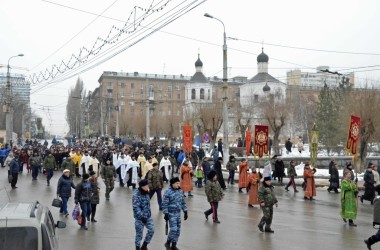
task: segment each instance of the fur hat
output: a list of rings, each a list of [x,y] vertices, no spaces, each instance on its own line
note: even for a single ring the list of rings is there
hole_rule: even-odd
[[[140,187],[142,187],[148,185],[149,183],[147,179],[142,179],[141,181],[140,179],[139,186]]]
[[[178,177],[174,177],[170,179],[170,183],[171,185],[177,182],[181,182],[180,181]]]
[[[216,171],[212,170],[211,170],[207,176],[209,180],[212,180],[216,175],[217,174]]]
[[[87,174],[83,174],[82,178],[84,179],[82,180],[86,180],[89,179],[90,175],[89,177],[89,174],[85,173]]]

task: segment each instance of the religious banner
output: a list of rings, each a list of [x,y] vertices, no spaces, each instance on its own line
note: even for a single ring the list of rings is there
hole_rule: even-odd
[[[268,126],[262,125],[255,125],[255,131],[254,150],[254,155],[259,157],[261,159],[264,154],[267,155],[268,155],[268,148],[269,150],[268,139],[269,130]]]
[[[251,147],[252,133],[251,131],[246,131],[246,156],[248,157],[250,155],[251,151]]]
[[[349,154],[356,155],[357,153],[357,147],[359,142],[360,130],[360,117],[355,116],[351,115],[350,123],[347,140],[346,145],[346,149]]]
[[[311,131],[310,142],[310,157],[311,165],[314,167],[316,167],[317,156],[318,150],[319,132],[317,129],[315,123]]]
[[[183,126],[183,151],[189,153],[192,151],[192,126]]]

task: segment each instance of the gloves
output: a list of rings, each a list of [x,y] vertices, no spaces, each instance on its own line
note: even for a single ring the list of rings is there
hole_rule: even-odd
[[[168,221],[169,219],[169,214],[165,214],[164,217],[165,221]]]
[[[188,218],[188,214],[186,210],[184,213],[184,220],[186,221]]]
[[[143,224],[146,224],[147,223],[147,219],[144,217],[142,217],[141,220]]]

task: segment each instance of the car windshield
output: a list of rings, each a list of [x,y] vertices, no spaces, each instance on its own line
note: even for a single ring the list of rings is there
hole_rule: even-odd
[[[0,250],[38,250],[38,232],[36,228],[32,227],[4,227],[0,229]]]

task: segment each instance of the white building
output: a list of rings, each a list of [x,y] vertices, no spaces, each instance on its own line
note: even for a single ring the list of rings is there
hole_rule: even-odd
[[[285,98],[286,88],[286,84],[280,81],[272,76],[268,73],[268,67],[269,57],[263,52],[257,56],[257,61],[258,73],[244,84],[240,86],[240,103],[242,107],[249,107],[257,103],[260,99],[269,95],[275,95],[276,92],[281,93],[283,99]],[[278,98],[275,99],[278,100]]]
[[[345,79],[349,79],[349,81],[353,86],[355,85],[354,80],[354,73],[351,73],[340,75],[333,73],[329,73],[325,70],[330,71],[328,66],[320,66],[316,68],[316,72],[304,72],[298,69],[287,72],[287,85],[293,85],[305,87],[316,87],[320,88],[324,86],[324,82],[330,87],[337,87],[339,83],[341,83],[344,77]]]

